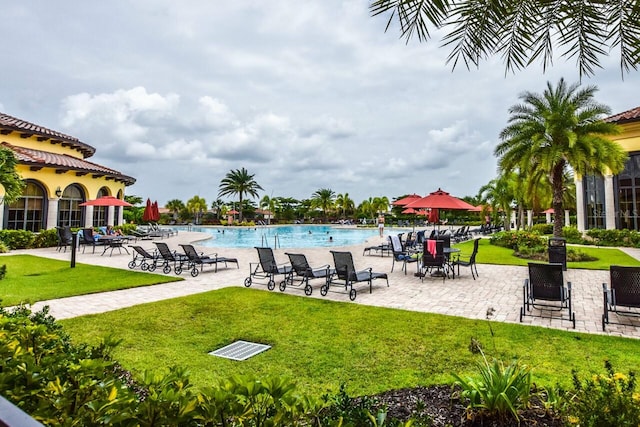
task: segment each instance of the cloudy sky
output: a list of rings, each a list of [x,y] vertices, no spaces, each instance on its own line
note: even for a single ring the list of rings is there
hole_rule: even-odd
[[[559,57],[545,75],[538,64],[523,72],[506,74],[499,58],[481,64],[480,70],[455,69],[446,64],[447,49],[436,40],[423,44],[401,40],[396,30],[385,33],[386,17],[370,17],[367,0],[286,0],[182,1],[150,0],[98,2],[36,0],[4,4],[0,37],[4,43],[5,57],[1,69],[0,111],[74,136],[98,150],[91,160],[138,179],[126,192],[163,203],[175,197],[185,201],[197,194],[209,203],[217,197],[220,181],[229,170],[246,167],[264,189],[261,195],[308,198],[321,187],[348,194],[357,204],[368,197],[385,196],[393,198],[406,193],[426,194],[440,187],[457,196],[473,195],[496,174],[495,145],[508,117],[508,109],[523,91],[543,92],[547,81],[556,82],[561,77],[575,83],[579,77],[574,63]],[[596,98],[617,113],[640,105],[638,72],[622,79],[615,54],[593,78],[582,82],[600,87]]]

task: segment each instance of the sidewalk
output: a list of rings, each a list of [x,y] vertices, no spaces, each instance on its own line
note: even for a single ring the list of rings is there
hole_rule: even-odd
[[[449,315],[484,320],[490,307],[494,310],[491,320],[519,323],[519,314],[522,303],[522,284],[528,273],[525,267],[478,264],[479,277],[474,282],[468,269],[462,269],[460,278],[445,280],[429,277],[423,282],[412,274],[415,264],[409,264],[409,274],[405,275],[399,263],[391,274],[392,259],[388,256],[363,255],[363,247],[378,244],[378,237],[365,244],[339,248],[353,252],[356,269],[372,267],[374,271],[389,273],[389,287],[382,281],[374,282],[373,294],[368,292],[368,287],[356,286],[358,293],[354,303],[359,304]],[[62,319],[95,313],[99,313],[151,302],[209,291],[230,286],[243,286],[244,280],[249,274],[249,262],[257,262],[256,249],[198,247],[196,242],[206,237],[204,233],[180,232],[179,235],[162,240],[172,248],[178,248],[179,243],[194,243],[199,251],[206,253],[217,252],[221,256],[238,258],[240,267],[236,269],[234,263],[215,272],[209,267],[194,279],[187,271],[181,274],[185,281],[39,302],[32,306],[35,311],[47,305],[55,318]],[[573,302],[576,315],[576,332],[602,334],[601,319],[603,311],[602,283],[608,282],[608,271],[570,269],[564,277],[573,284]],[[115,252],[111,256],[88,252],[77,254],[77,262],[125,269],[132,256]],[[332,257],[327,247],[289,250],[304,253],[312,265],[333,264]],[[636,326],[608,325],[605,334],[640,338],[640,319],[625,319],[625,323],[631,320]],[[567,320],[533,317],[525,317],[522,323],[572,331],[572,324]],[[54,248],[11,252],[23,253],[64,260],[70,260],[70,252],[59,252]],[[348,302],[348,295],[331,291],[324,298],[319,292],[322,281],[311,281],[314,288],[312,297]],[[276,249],[274,253],[279,264],[287,261],[286,249]],[[301,288],[289,287],[285,292],[290,294],[305,295]],[[622,250],[640,259],[640,249],[624,248]],[[153,248],[151,241],[137,242],[145,248]],[[255,284],[254,288],[267,291],[266,286]]]

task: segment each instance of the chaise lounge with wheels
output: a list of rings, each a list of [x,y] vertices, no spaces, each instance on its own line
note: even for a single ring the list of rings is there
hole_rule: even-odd
[[[161,257],[157,250],[151,252],[145,249],[138,245],[128,245],[134,250],[132,262],[131,260],[127,266],[131,269],[135,269],[139,264],[141,271],[148,271],[152,272],[156,270],[158,259]]]
[[[199,275],[198,266],[200,266],[200,271],[202,271],[205,265],[213,265],[215,268],[214,272],[218,272],[218,263],[224,263],[226,268],[228,263],[235,263],[239,269],[238,259],[234,258],[219,257],[217,253],[216,254],[208,255],[198,254],[193,245],[187,244],[179,244],[183,249],[188,260],[188,266],[187,268],[191,270],[191,276],[195,277]]]
[[[331,251],[334,261],[335,272],[327,282],[326,284],[321,287],[321,295],[326,296],[331,286],[336,286],[341,288],[348,294],[351,301],[356,300],[357,292],[353,284],[363,282],[368,283],[370,288],[370,293],[372,293],[372,284],[375,279],[384,279],[389,287],[388,277],[386,273],[377,273],[372,271],[372,267],[364,270],[356,270],[351,252]]]
[[[292,268],[292,270],[280,284],[279,289],[283,292],[287,286],[303,286],[305,295],[310,296],[312,293],[313,289],[309,282],[312,279],[325,279],[325,285],[335,271],[328,264],[320,267],[312,268],[309,264],[305,255],[301,254],[285,253],[289,258]],[[296,285],[296,279],[300,281]]]
[[[179,275],[181,274],[183,265],[189,263],[189,259],[186,255],[177,253],[177,251],[169,249],[168,245],[163,242],[154,242],[158,250],[163,261],[162,268],[163,273],[169,274],[173,266],[175,274]]]
[[[287,276],[292,272],[292,268],[290,265],[282,264],[278,264],[275,259],[272,248],[267,247],[255,247],[258,253],[259,261],[258,263],[250,263],[250,275],[245,279],[244,284],[246,287],[250,287],[256,280],[266,280],[267,289],[271,290],[275,289],[275,278],[279,275]]]

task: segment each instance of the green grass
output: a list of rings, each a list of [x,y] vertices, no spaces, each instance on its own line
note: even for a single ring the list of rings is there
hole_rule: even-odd
[[[574,268],[600,270],[608,270],[611,265],[636,266],[640,266],[640,261],[615,248],[602,248],[583,246],[576,246],[568,245],[568,248],[573,247],[590,255],[598,259],[596,261],[580,262],[567,262],[568,268]],[[513,265],[522,266],[526,266],[529,260],[516,257],[513,254],[513,250],[495,245],[491,245],[488,239],[480,239],[478,254],[476,261],[481,264]],[[461,249],[463,255],[471,253],[473,248],[473,241],[467,241],[456,245],[456,247]]]
[[[623,372],[640,369],[639,340],[571,332],[514,324],[490,322],[495,335],[492,339],[487,321],[344,303],[244,288],[227,288],[222,290],[61,321],[76,341],[96,343],[109,334],[124,341],[114,354],[126,368],[139,372],[147,369],[163,370],[173,365],[187,367],[196,386],[208,386],[218,378],[225,378],[235,374],[277,375],[294,379],[302,391],[319,395],[330,390],[335,392],[343,382],[351,395],[369,394],[397,388],[453,382],[451,374],[474,374],[480,357],[467,349],[473,336],[481,342],[488,356],[508,361],[515,357],[533,368],[534,380],[538,385],[570,384],[572,368],[582,372],[601,372],[605,358]],[[207,353],[239,339],[273,345],[272,349],[244,362],[237,362],[211,356]]]
[[[38,257],[27,255],[0,256],[0,265],[7,264],[7,273],[4,279],[0,283],[0,298],[3,306],[9,306],[21,303],[28,303],[71,296],[116,290],[176,281],[182,278],[125,270],[82,264],[77,263],[75,268],[70,268],[70,262]]]

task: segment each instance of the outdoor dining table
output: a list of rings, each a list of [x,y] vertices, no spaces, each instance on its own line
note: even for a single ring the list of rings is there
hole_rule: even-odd
[[[100,236],[99,241],[103,243],[104,249],[101,255],[102,257],[110,248],[110,257],[113,253],[113,250],[117,248],[120,254],[123,248],[127,254],[129,254],[128,249],[123,245],[129,241],[127,237],[115,235],[108,235],[106,236]]]

